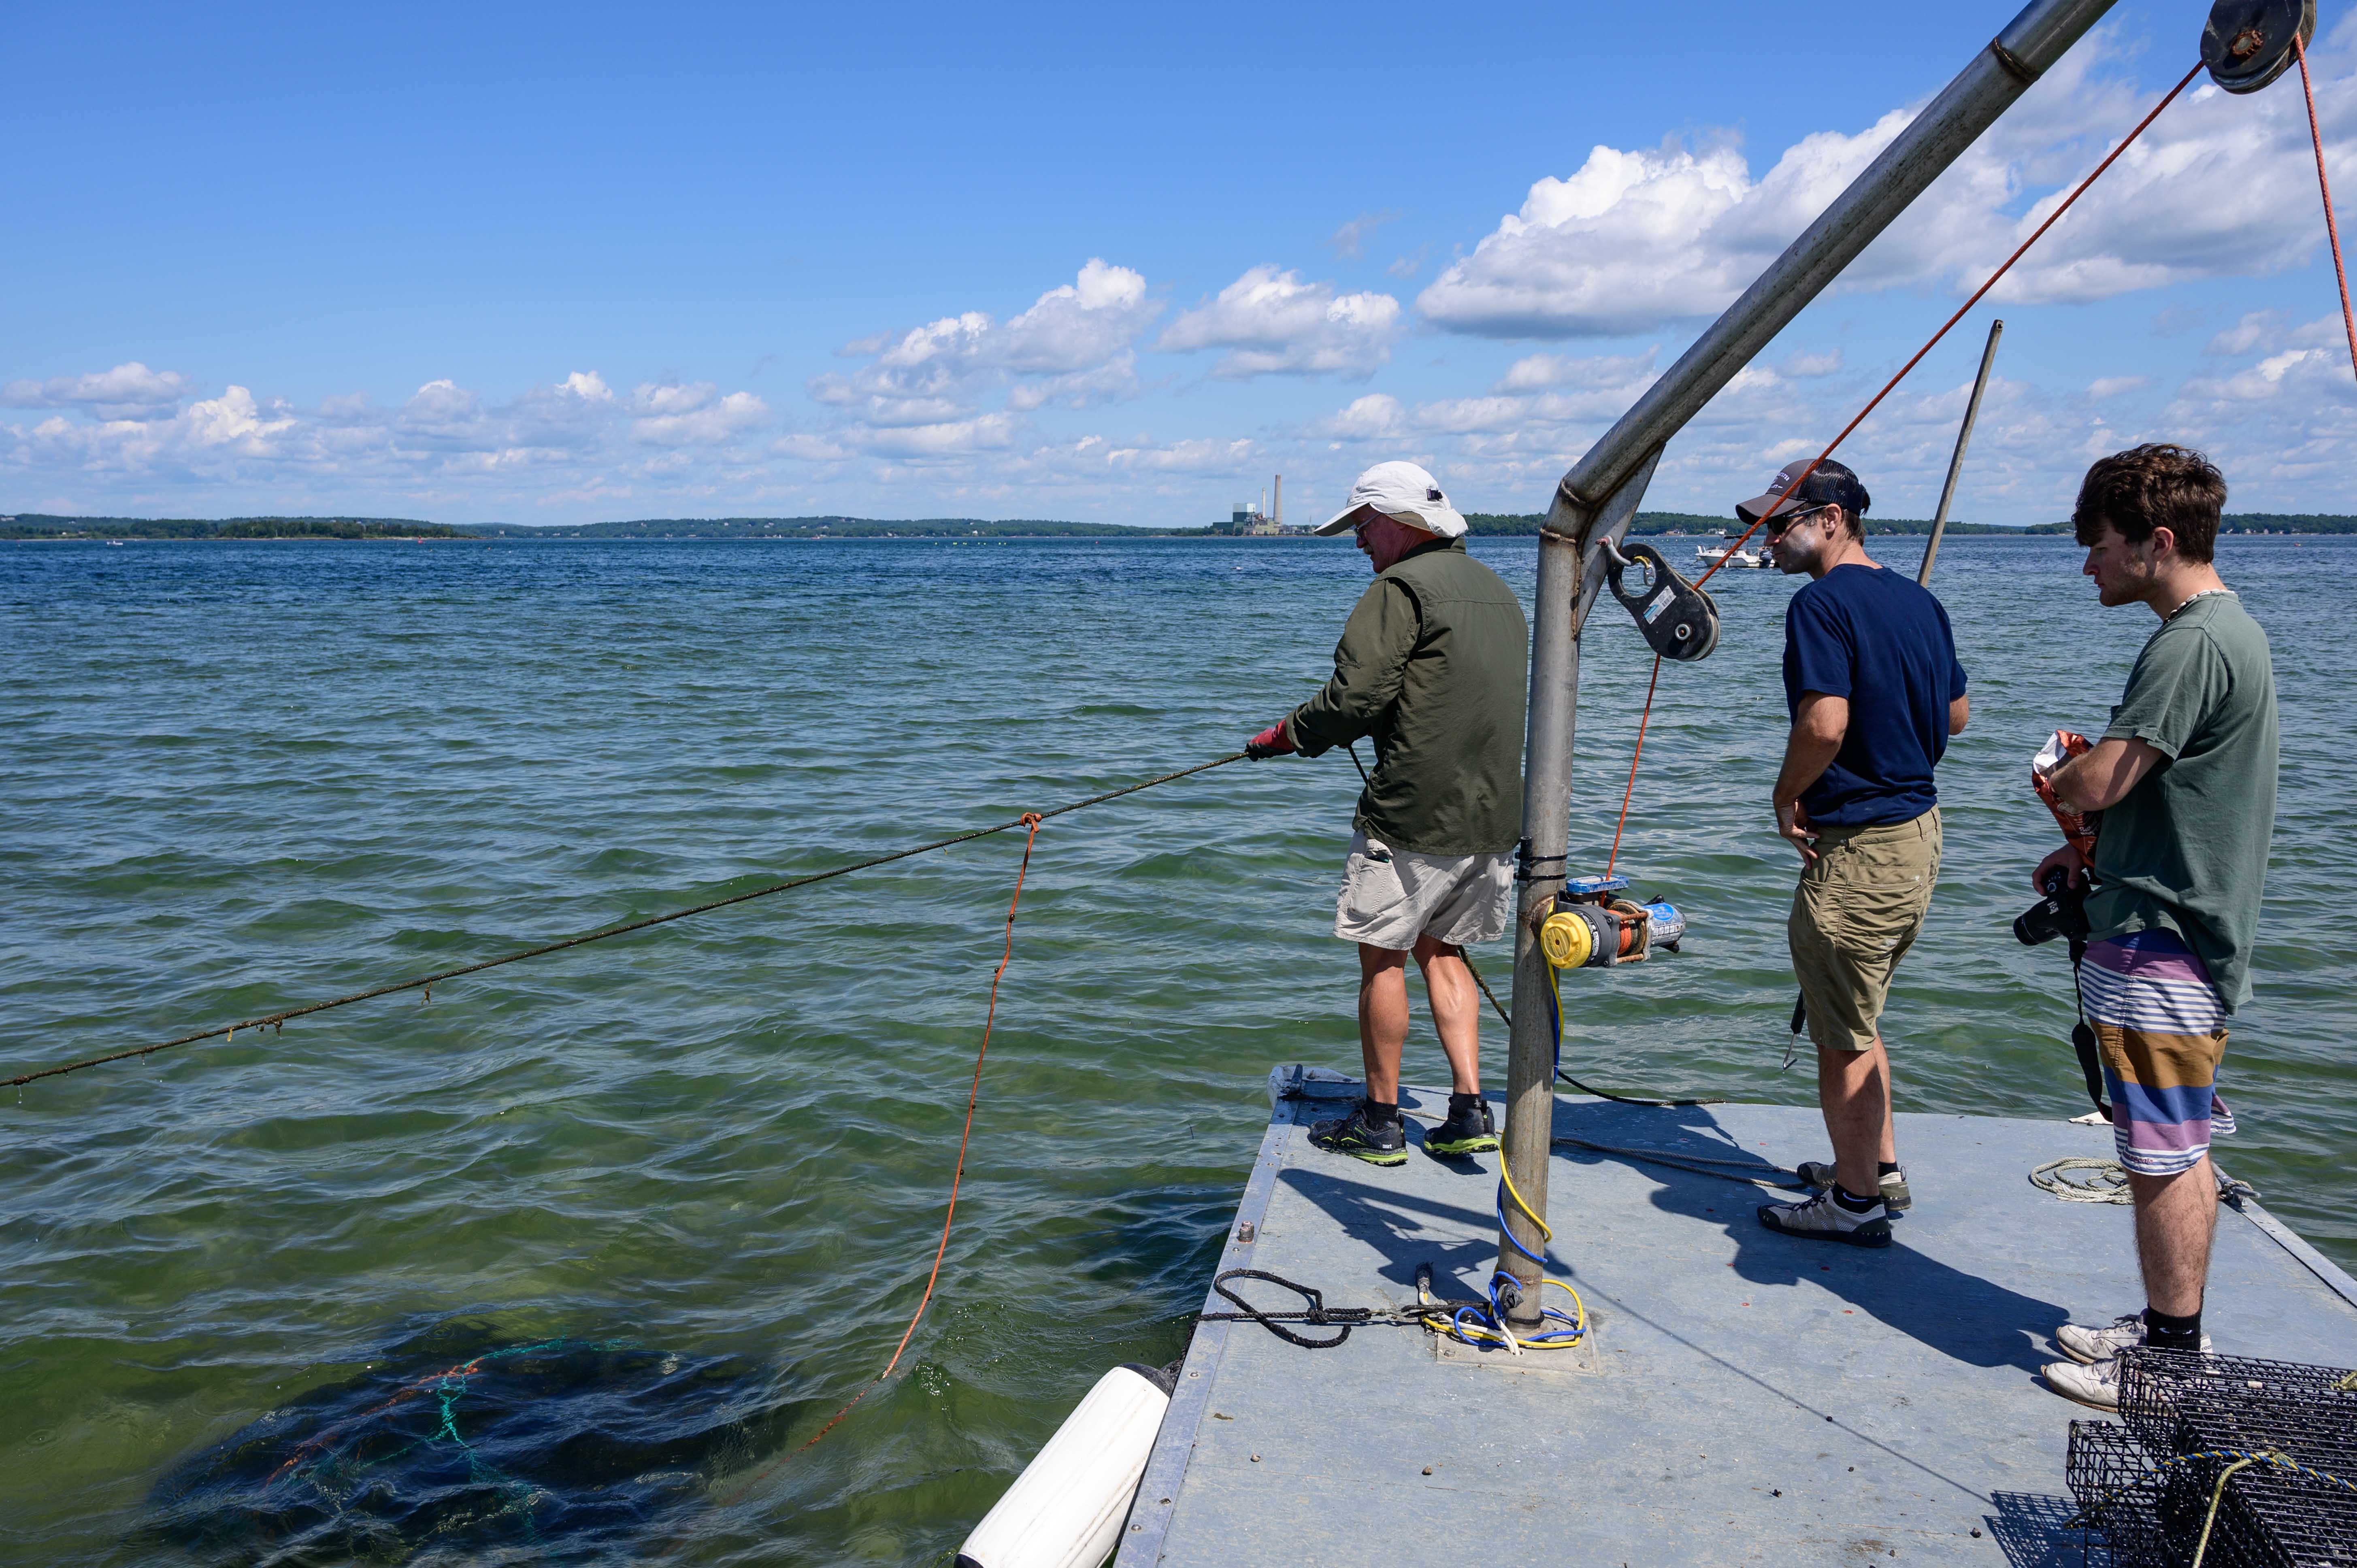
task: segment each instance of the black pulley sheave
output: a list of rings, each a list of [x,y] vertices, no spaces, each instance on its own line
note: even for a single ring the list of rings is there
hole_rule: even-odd
[[[1692,662],[1706,657],[1717,645],[1719,625],[1716,603],[1706,592],[1682,578],[1655,548],[1637,542],[1618,547],[1607,540],[1607,585],[1617,600],[1629,610],[1648,644],[1664,659]],[[1623,575],[1630,566],[1643,566],[1646,584],[1633,594],[1624,586]]]
[[[2312,38],[2316,26],[2315,0],[2216,0],[2201,36],[2201,59],[2214,82],[2229,93],[2252,93],[2275,81],[2293,62],[2293,41],[2296,36],[2303,48]]]

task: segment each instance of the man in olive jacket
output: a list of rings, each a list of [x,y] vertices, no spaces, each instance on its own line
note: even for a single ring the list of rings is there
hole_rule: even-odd
[[[1498,1147],[1494,1121],[1479,1088],[1480,993],[1460,952],[1463,944],[1496,940],[1510,923],[1514,847],[1521,832],[1521,768],[1527,687],[1528,626],[1513,591],[1464,550],[1467,524],[1423,467],[1399,460],[1377,465],[1360,477],[1343,510],[1315,532],[1328,535],[1351,531],[1377,575],[1351,614],[1335,653],[1335,674],[1317,695],[1246,745],[1254,758],[1296,752],[1308,757],[1371,736],[1377,762],[1358,801],[1334,933],[1357,944],[1362,971],[1357,1001],[1366,1094],[1349,1116],[1311,1127],[1314,1145],[1385,1166],[1405,1162],[1406,1137],[1397,1101],[1401,1057],[1409,1024],[1405,967],[1411,952],[1420,966],[1453,1083],[1448,1119],[1425,1137],[1427,1152],[1449,1157]]]

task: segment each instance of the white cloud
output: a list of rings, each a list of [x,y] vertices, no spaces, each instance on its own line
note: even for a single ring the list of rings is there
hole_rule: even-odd
[[[1449,330],[1506,338],[1625,335],[1716,315],[1901,131],[1920,105],[1893,110],[1859,133],[1816,132],[1789,147],[1758,182],[1733,145],[1628,151],[1598,145],[1570,176],[1538,179],[1520,208],[1424,291],[1416,304],[1431,322]],[[2204,86],[2174,104],[1991,294],[1996,300],[2023,303],[2089,301],[2196,278],[2265,274],[2304,263],[2322,242],[2304,108],[2296,91],[2234,97]],[[1971,289],[2028,235],[2149,105],[2150,92],[2097,75],[2106,50],[2101,39],[2066,57],[1849,267],[1839,287]],[[2346,21],[2310,58],[2333,166],[2357,183],[2357,21]],[[2013,210],[2028,188],[2050,188],[2025,211]]]
[[[1329,242],[1339,257],[1347,260],[1358,260],[1364,252],[1367,242],[1376,231],[1400,218],[1403,214],[1395,209],[1361,214],[1338,227]]]
[[[2086,395],[2093,401],[2102,401],[2150,385],[2153,378],[2143,376],[2124,376],[2120,377],[2099,378],[2087,385]]]
[[[701,382],[689,385],[642,385],[632,394],[632,407],[640,415],[631,424],[631,439],[643,444],[671,446],[719,445],[766,423],[770,413],[763,400],[749,392],[737,392],[719,396],[714,383]]]
[[[20,407],[82,407],[100,419],[114,421],[167,418],[194,389],[185,376],[174,371],[156,371],[137,361],[129,361],[102,372],[51,378],[46,381],[16,380],[0,388],[0,404]]]
[[[806,387],[814,402],[845,410],[866,424],[912,426],[944,423],[974,409],[987,391],[1009,383],[1027,410],[1055,402],[1079,406],[1132,396],[1138,388],[1130,345],[1161,311],[1141,274],[1092,257],[1072,283],[1049,289],[1021,313],[1001,325],[985,311],[968,311],[891,336],[860,339],[845,347],[844,356],[869,358],[870,363],[848,374],[826,374],[813,379]]]
[[[1097,368],[1123,352],[1162,307],[1147,298],[1146,280],[1138,273],[1092,258],[1081,270],[1075,283],[1045,292],[1028,309],[1006,322],[990,356],[996,364],[1014,372],[1065,374]]]
[[[1577,357],[1542,353],[1524,357],[1512,363],[1493,390],[1505,392],[1523,392],[1561,387],[1626,392],[1631,400],[1654,379],[1653,367],[1656,350],[1650,349],[1641,355]]]
[[[1390,437],[1405,430],[1405,407],[1397,398],[1386,393],[1372,393],[1356,399],[1340,411],[1308,426],[1308,435],[1343,440],[1372,440]]]
[[[1184,352],[1220,348],[1232,350],[1213,366],[1214,378],[1244,379],[1265,374],[1329,372],[1364,377],[1387,361],[1400,325],[1400,305],[1392,295],[1375,293],[1337,294],[1331,284],[1302,282],[1295,273],[1264,265],[1253,267],[1210,301],[1178,317],[1154,345],[1159,351]]]

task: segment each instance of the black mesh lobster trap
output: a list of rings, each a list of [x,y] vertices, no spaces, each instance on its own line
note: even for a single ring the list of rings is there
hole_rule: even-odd
[[[2191,1568],[2198,1554],[2201,1568],[2357,1568],[2357,1372],[2341,1369],[2137,1348],[2120,1356],[2121,1425],[2074,1421],[2071,1434],[2067,1477],[2090,1538],[2089,1563],[2107,1561],[2115,1568]]]

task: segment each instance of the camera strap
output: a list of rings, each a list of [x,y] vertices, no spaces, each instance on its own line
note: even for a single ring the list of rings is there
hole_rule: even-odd
[[[2114,1114],[2103,1093],[2104,1086],[2097,1038],[2085,1015],[2080,978],[2086,945],[2083,940],[2074,937],[2069,939],[2073,972],[2074,1008],[2078,1017],[2070,1036],[2083,1073],[2086,1090],[2096,1112],[2109,1121]]]

